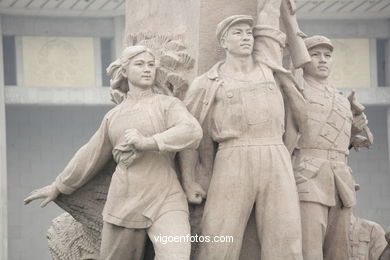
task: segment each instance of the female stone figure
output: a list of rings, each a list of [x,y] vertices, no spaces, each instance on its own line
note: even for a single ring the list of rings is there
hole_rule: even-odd
[[[103,226],[100,259],[130,260],[140,258],[138,250],[130,250],[133,240],[137,238],[140,230],[146,230],[154,246],[156,259],[189,259],[190,251],[190,241],[180,241],[180,243],[163,243],[164,236],[187,236],[190,232],[186,197],[180,185],[173,167],[174,153],[187,148],[196,148],[202,137],[202,131],[198,123],[179,100],[173,97],[156,94],[153,87],[156,72],[155,57],[145,46],[130,46],[123,51],[121,57],[110,65],[108,72],[111,77],[111,87],[128,93],[122,102],[106,114],[100,127],[91,139],[76,154],[52,184],[32,192],[25,200],[26,204],[38,198],[43,198],[42,207],[52,201],[61,193],[70,194],[90,180],[112,156],[118,165],[113,175],[103,213]],[[162,240],[158,241],[157,236],[161,236]]]

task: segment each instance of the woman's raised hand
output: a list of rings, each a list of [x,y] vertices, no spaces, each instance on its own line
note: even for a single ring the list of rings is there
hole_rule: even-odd
[[[24,199],[24,203],[25,205],[30,203],[32,201],[38,199],[44,199],[42,203],[41,202],[40,207],[44,207],[50,202],[56,199],[60,192],[57,188],[53,182],[52,184],[36,190],[32,191],[30,195],[26,198]]]

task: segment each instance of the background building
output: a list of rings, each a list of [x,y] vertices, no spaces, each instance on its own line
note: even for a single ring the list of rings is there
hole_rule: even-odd
[[[103,116],[113,105],[109,100],[108,79],[105,75],[105,68],[121,52],[125,25],[124,0],[1,0],[0,5],[0,30],[2,37],[0,49],[0,135],[0,260],[50,259],[45,235],[52,219],[62,212],[56,205],[49,205],[43,210],[38,207],[39,203],[34,201],[30,207],[23,206],[23,200],[32,190],[50,183],[61,171],[74,153],[97,129]],[[369,150],[365,149],[358,153],[351,151],[350,162],[356,180],[361,186],[358,196],[358,205],[355,210],[356,215],[378,222],[385,228],[390,225],[390,173],[389,169],[390,95],[390,0],[299,0],[297,4],[301,28],[308,35],[321,34],[332,38],[336,45],[336,62],[333,74],[333,82],[347,94],[355,87],[359,101],[367,106],[369,125],[375,136],[374,146]]]

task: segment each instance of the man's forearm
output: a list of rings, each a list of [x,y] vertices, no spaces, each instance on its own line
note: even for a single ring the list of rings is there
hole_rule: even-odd
[[[182,176],[182,184],[184,188],[185,188],[192,183],[195,182],[195,171],[199,158],[199,154],[197,150],[189,149],[181,151],[178,155],[179,157],[179,163],[180,169]]]

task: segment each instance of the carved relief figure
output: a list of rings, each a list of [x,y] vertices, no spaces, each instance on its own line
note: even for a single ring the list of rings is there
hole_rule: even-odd
[[[187,148],[196,148],[202,137],[202,132],[198,123],[177,98],[157,94],[152,90],[156,69],[154,55],[145,46],[133,46],[125,49],[120,59],[112,63],[108,69],[111,79],[111,88],[127,92],[125,100],[106,114],[100,127],[87,144],[82,147],[52,184],[35,191],[24,200],[26,204],[36,199],[43,198],[42,207],[54,200],[60,193],[71,194],[86,183],[113,157],[117,165],[111,181],[105,206],[103,212],[103,226],[100,259],[131,260],[141,258],[140,250],[132,250],[132,244],[135,240],[144,239],[146,231],[153,243],[157,259],[189,259],[190,251],[190,241],[167,244],[160,243],[154,238],[160,235],[181,235],[186,237],[190,232],[187,200],[177,178],[173,165],[174,153]]]
[[[299,135],[298,143],[294,152],[293,161],[294,170],[300,201],[302,223],[303,245],[303,257],[308,260],[315,259],[348,259],[348,234],[352,209],[356,202],[354,183],[350,168],[347,164],[347,158],[350,144],[360,147],[363,143],[367,144],[367,138],[355,135],[368,126],[364,113],[354,114],[352,110],[350,101],[337,90],[331,86],[328,80],[332,64],[332,57],[333,45],[328,38],[321,36],[314,36],[306,39],[305,43],[311,57],[312,61],[304,66],[303,71],[304,82],[301,90],[307,101],[295,106],[295,121]],[[290,92],[289,101],[296,100]]]
[[[388,244],[387,245],[380,257],[379,260],[385,260],[390,259],[390,226],[387,230],[385,237]]]
[[[257,231],[261,245],[261,259],[267,260],[290,259],[302,259],[301,248],[301,236],[298,198],[289,154],[282,140],[284,131],[285,111],[281,90],[276,83],[271,67],[266,63],[256,60],[253,54],[255,42],[252,29],[253,21],[252,17],[245,15],[235,15],[225,19],[217,25],[217,35],[220,45],[226,50],[226,60],[218,63],[206,73],[195,79],[190,87],[185,101],[190,111],[199,121],[203,127],[204,137],[199,150],[187,150],[180,154],[182,163],[183,184],[190,202],[201,203],[204,189],[208,189],[206,202],[201,225],[202,235],[212,236],[233,236],[234,243],[200,243],[195,253],[195,259],[239,259],[243,236],[251,211],[255,206]],[[279,40],[271,38],[279,33],[276,29],[265,37],[261,33],[263,28],[258,28],[256,41],[266,38],[276,42],[280,52]],[[210,176],[212,181],[208,184]]]
[[[367,220],[362,218],[356,217],[352,214],[351,218],[350,227],[350,248],[349,259],[352,260],[358,259],[361,260],[377,260],[380,256],[384,250],[387,245],[387,242],[385,238],[385,232],[382,227],[378,224],[372,221]]]
[[[350,248],[349,249],[349,259],[352,260],[358,259],[361,260],[376,260],[380,257],[387,245],[387,242],[385,238],[385,232],[381,226],[377,223],[362,218],[356,217],[352,212],[351,217],[349,235]],[[355,191],[360,191],[360,185],[355,183]]]

